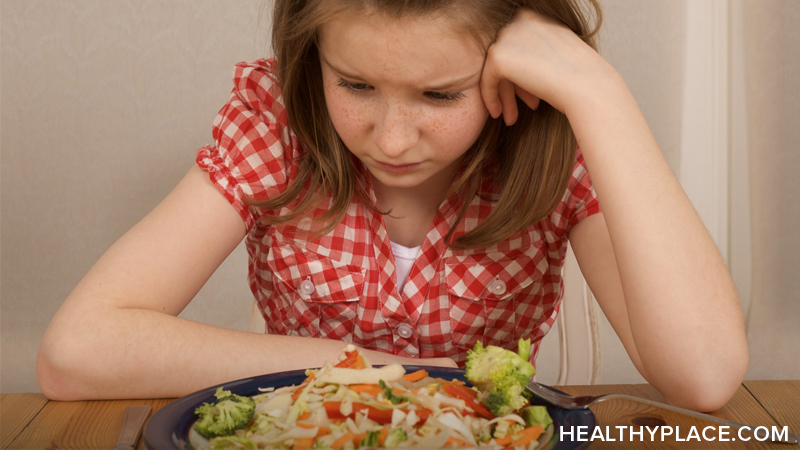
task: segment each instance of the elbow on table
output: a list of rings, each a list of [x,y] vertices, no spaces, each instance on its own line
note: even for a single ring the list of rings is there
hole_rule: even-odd
[[[719,410],[733,397],[743,381],[747,372],[748,360],[746,353],[724,367],[714,370],[706,370],[698,369],[693,376],[674,386],[669,392],[662,392],[668,403],[696,411],[707,412]]]
[[[723,407],[732,397],[736,391],[738,387],[731,389],[723,389],[718,386],[713,386],[710,390],[708,387],[696,389],[687,388],[684,392],[676,395],[665,396],[669,404],[683,408],[701,412],[708,412],[715,411]]]
[[[89,397],[78,387],[84,384],[80,381],[88,375],[80,370],[86,366],[82,363],[82,352],[62,339],[53,338],[46,333],[37,353],[36,368],[37,381],[43,395],[52,400],[63,401],[85,400]]]

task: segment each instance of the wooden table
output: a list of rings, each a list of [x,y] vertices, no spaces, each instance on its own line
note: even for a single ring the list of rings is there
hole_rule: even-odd
[[[40,394],[1,394],[0,399],[0,450],[45,449],[111,450],[119,434],[125,407],[142,404],[152,405],[154,413],[174,399],[63,402],[50,401]],[[713,415],[754,426],[788,426],[789,431],[800,435],[800,380],[794,381],[745,381],[731,400]],[[683,439],[694,424],[699,430],[713,424],[640,404],[618,400],[601,403],[591,408],[601,428],[610,427],[612,438],[619,438],[615,426],[648,426],[661,425],[680,426]],[[761,442],[752,439],[748,442],[737,441],[723,442],[696,441],[676,442],[674,435],[661,442],[659,437],[652,443],[646,433],[644,441],[609,442],[594,440],[591,444],[591,449],[650,449],[773,449],[796,449],[800,447],[792,445]],[[664,398],[648,385],[596,385],[592,386],[564,386],[558,388],[573,395],[599,395],[609,393],[625,393],[660,401]],[[141,439],[136,449],[146,449]],[[738,437],[733,430],[729,437]]]

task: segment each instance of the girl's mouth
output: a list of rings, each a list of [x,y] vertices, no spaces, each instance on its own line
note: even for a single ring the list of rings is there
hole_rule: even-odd
[[[406,173],[411,171],[415,169],[421,165],[421,163],[417,163],[404,165],[393,165],[376,161],[377,166],[382,169],[388,172],[399,173]]]

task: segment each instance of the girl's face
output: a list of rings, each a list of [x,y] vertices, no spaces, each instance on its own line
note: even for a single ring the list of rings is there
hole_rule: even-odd
[[[409,18],[400,20],[384,19],[380,15],[362,16],[341,16],[325,24],[320,31],[320,56],[326,102],[332,122],[345,145],[369,170],[374,181],[388,188],[431,188],[433,196],[449,185],[463,155],[476,140],[489,116],[480,94],[479,83],[485,54],[471,34],[459,30],[446,18]]]

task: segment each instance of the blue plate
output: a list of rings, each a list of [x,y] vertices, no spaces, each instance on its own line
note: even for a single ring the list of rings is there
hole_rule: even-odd
[[[148,424],[143,437],[147,448],[151,450],[192,450],[189,440],[189,432],[197,417],[193,411],[205,402],[212,402],[216,400],[214,395],[219,385],[237,395],[252,396],[262,393],[257,388],[280,387],[300,384],[306,379],[305,370],[292,371],[265,375],[233,381],[201,390],[178,399],[162,408],[153,415]],[[537,398],[532,403],[546,406],[553,421],[554,434],[548,445],[542,449],[561,450],[583,449],[589,445],[590,441],[558,441],[558,431],[562,426],[566,428],[581,426],[586,426],[588,431],[595,428],[595,417],[589,409],[575,410],[562,409],[542,402]],[[405,367],[408,373],[424,368],[433,377],[466,381],[463,369],[457,369],[410,365]]]

